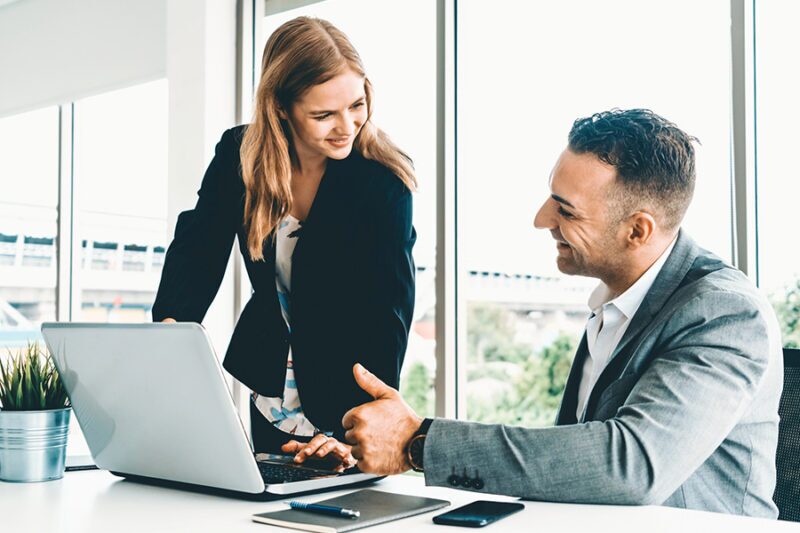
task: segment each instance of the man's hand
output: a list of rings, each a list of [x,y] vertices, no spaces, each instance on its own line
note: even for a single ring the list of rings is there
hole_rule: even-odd
[[[410,469],[406,454],[406,447],[413,435],[420,427],[422,420],[404,401],[397,390],[391,388],[359,364],[353,366],[355,380],[360,387],[376,400],[351,409],[345,414],[342,420],[346,440],[353,445],[352,454],[358,461],[359,469],[364,472],[382,475],[398,474]]]

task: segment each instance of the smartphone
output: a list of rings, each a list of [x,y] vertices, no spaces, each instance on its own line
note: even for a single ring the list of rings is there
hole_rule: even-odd
[[[479,500],[466,505],[433,517],[433,522],[442,525],[450,525],[468,527],[483,527],[499,520],[504,517],[524,509],[524,505],[520,503]]]

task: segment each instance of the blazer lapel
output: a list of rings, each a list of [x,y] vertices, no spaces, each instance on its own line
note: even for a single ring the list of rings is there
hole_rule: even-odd
[[[698,255],[699,250],[692,239],[680,229],[676,243],[671,253],[644,299],[617,347],[612,354],[610,361],[634,338],[650,323],[654,317],[663,307],[678,287],[688,272]]]
[[[582,376],[584,364],[588,353],[588,348],[585,330],[575,355],[569,374],[556,420],[556,425],[567,425],[577,423],[577,417],[576,412],[579,387]]]
[[[302,285],[302,281],[297,284],[296,280],[302,278],[304,274],[303,268],[297,268],[298,264],[302,265],[304,261],[304,244],[317,233],[318,225],[316,221],[322,212],[323,219],[326,211],[335,208],[339,202],[336,196],[337,188],[331,183],[336,180],[342,161],[330,159],[327,163],[326,169],[321,180],[305,221],[301,221],[301,229],[292,254],[291,272],[292,286],[295,288]]]
[[[609,358],[608,364],[596,383],[591,393],[587,407],[586,420],[590,418],[598,398],[604,389],[620,376],[625,367],[624,361],[614,361],[626,346],[647,327],[679,286],[699,254],[699,249],[694,242],[684,231],[680,230],[674,247],[671,253],[644,299],[619,343]]]

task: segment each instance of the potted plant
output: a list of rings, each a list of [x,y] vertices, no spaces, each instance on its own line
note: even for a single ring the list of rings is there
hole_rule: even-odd
[[[17,482],[44,481],[62,478],[64,472],[67,438],[70,416],[69,400],[55,366],[48,353],[37,343],[29,343],[27,347],[19,350],[16,354],[10,353],[4,364],[0,357],[0,480]]]

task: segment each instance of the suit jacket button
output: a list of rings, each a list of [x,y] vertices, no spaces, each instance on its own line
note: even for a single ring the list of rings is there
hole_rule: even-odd
[[[482,479],[478,477],[477,477],[472,480],[472,487],[477,490],[479,490],[483,488],[484,487],[484,483]]]
[[[462,481],[461,477],[455,474],[455,467],[452,467],[452,472],[450,476],[448,476],[447,481],[451,486],[456,487],[460,485]]]
[[[461,479],[461,486],[465,488],[468,488],[472,486],[472,480],[467,474],[467,472],[465,468],[464,471],[463,475]]]

